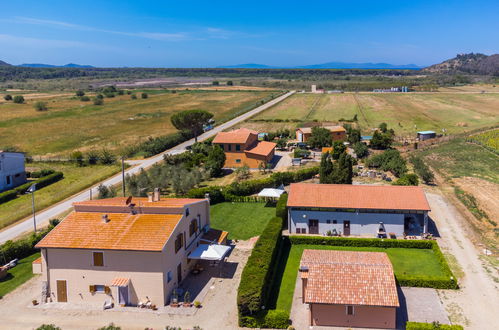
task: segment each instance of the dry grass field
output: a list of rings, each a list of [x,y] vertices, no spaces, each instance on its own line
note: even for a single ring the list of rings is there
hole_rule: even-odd
[[[493,125],[499,123],[499,93],[447,93],[355,93],[333,94],[297,94],[255,117],[250,124],[254,129],[266,129],[270,127],[294,127],[308,121],[331,122],[337,122],[341,119],[351,120],[356,114],[360,126],[364,133],[368,133],[382,122],[386,122],[390,127],[394,128],[398,135],[411,135],[418,130],[433,130],[440,132],[444,129],[450,134]],[[259,122],[259,120],[272,121],[276,119],[292,121],[290,122]],[[295,120],[301,122],[291,122]]]
[[[278,92],[266,91],[179,91],[175,93],[158,90],[150,91],[148,99],[141,99],[140,93],[135,101],[128,95],[105,98],[103,106],[96,106],[91,102],[83,102],[72,95],[49,95],[42,100],[48,104],[49,111],[36,111],[33,107],[35,100],[33,95],[26,95],[26,104],[14,104],[10,102],[3,102],[3,93],[0,97],[0,147],[14,146],[33,155],[66,155],[74,150],[86,150],[104,147],[113,150],[135,143],[148,137],[165,135],[177,131],[170,123],[171,114],[179,111],[197,109],[206,110],[214,113],[216,121],[222,121],[239,113],[247,111],[262,100]],[[40,93],[36,93],[36,100],[40,100]]]

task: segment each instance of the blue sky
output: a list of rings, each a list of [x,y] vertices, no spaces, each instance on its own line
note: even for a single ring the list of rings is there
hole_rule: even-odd
[[[350,62],[379,62],[426,65],[433,64],[465,52],[480,52],[491,54],[499,52],[499,1],[271,1],[105,1],[83,1],[19,0],[15,1],[3,1],[0,16],[0,59],[13,64],[32,63],[65,64],[70,62],[105,67],[133,66],[150,67],[208,67],[246,63],[258,63],[281,66],[316,64],[333,61]]]

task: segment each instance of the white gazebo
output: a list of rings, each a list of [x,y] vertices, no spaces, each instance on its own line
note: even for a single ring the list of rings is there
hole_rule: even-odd
[[[189,259],[193,259],[213,261],[220,261],[224,259],[224,258],[230,250],[230,246],[225,245],[211,244],[201,244],[189,255]]]
[[[278,187],[280,188],[265,188],[259,193],[258,194],[259,197],[273,198],[278,199],[285,191],[283,187]]]

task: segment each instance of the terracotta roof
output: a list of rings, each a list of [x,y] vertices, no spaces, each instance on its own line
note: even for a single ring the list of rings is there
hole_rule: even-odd
[[[68,248],[91,249],[129,250],[148,251],[161,251],[168,240],[175,227],[182,217],[182,214],[142,214],[120,213],[107,213],[109,221],[107,223],[102,220],[104,213],[94,212],[73,212],[58,225],[35,246],[38,248]]]
[[[245,150],[245,153],[267,156],[268,155],[275,149],[276,145],[276,143],[264,141],[259,141],[255,147],[249,150]]]
[[[226,239],[228,235],[228,231],[223,231],[212,228],[210,228],[201,238],[201,240],[207,242],[207,243],[211,243],[215,242],[219,244],[223,243]]]
[[[233,130],[228,132],[219,132],[216,136],[213,141],[213,143],[237,143],[242,144],[247,142],[251,134],[253,134],[257,135],[258,133],[256,131],[244,128],[240,128],[240,129]]]
[[[311,303],[358,305],[399,307],[399,303],[396,284],[391,263],[386,253],[382,252],[367,252],[324,250],[304,250],[301,261],[300,267],[307,267],[309,272],[299,272],[308,280],[304,296],[304,302]]]
[[[291,184],[287,206],[292,207],[313,207],[336,208],[369,209],[394,210],[416,210],[429,211],[430,207],[422,188],[417,186],[387,186],[365,185],[329,184],[319,184],[298,183]]]
[[[114,278],[109,286],[121,287],[125,287],[129,285],[130,279],[128,278],[120,278],[116,277],[118,278]]]
[[[319,127],[325,128],[332,132],[346,132],[346,129],[342,126],[316,126]],[[303,127],[301,128],[297,128],[297,130],[299,130],[306,134],[311,134],[312,132],[312,128],[314,127]]]
[[[149,202],[147,197],[133,197],[130,203],[139,206],[146,207],[177,208],[185,206],[185,205],[201,201],[204,199],[175,198],[163,198],[156,202]],[[73,203],[73,205],[104,206],[126,206],[127,197],[114,197],[114,198],[91,200]]]
[[[31,263],[34,264],[41,264],[42,262],[42,257],[40,257],[36,259]]]

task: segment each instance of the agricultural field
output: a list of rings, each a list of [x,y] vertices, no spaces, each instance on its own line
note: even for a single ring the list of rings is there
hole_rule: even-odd
[[[71,163],[55,162],[38,162],[26,165],[27,171],[38,171],[42,169],[52,169],[63,173],[65,177],[61,180],[43,188],[35,192],[35,202],[37,210],[43,209],[65,199],[66,198],[87,188],[120,171],[121,167],[117,165],[99,165],[85,166],[81,167]],[[15,199],[0,205],[0,228],[5,227],[23,218],[32,214],[31,195],[25,194]]]
[[[470,136],[468,140],[475,143],[482,145],[484,147],[489,149],[494,152],[499,153],[499,129],[495,129]]]
[[[251,119],[248,124],[249,128],[264,130],[282,128],[294,128],[307,122],[338,122],[342,120],[351,120],[357,115],[357,123],[365,134],[372,133],[372,129],[378,126],[382,122],[388,123],[389,127],[394,128],[398,136],[414,136],[416,131],[423,130],[434,130],[440,134],[444,128],[448,134],[459,133],[479,128],[492,126],[499,124],[499,93],[451,93],[353,93],[331,94],[296,94],[284,101]]]
[[[4,93],[0,93],[0,147],[14,146],[32,155],[66,155],[75,150],[85,151],[102,148],[118,151],[128,145],[137,143],[149,137],[161,136],[176,132],[170,121],[171,115],[178,111],[197,109],[210,111],[215,115],[214,119],[218,122],[224,121],[253,108],[263,100],[269,98],[272,94],[277,95],[277,91],[178,91],[174,93],[164,90],[149,90],[147,99],[142,99],[139,91],[134,91],[137,95],[137,99],[131,99],[130,94],[104,99],[104,106],[94,106],[92,101],[84,102],[74,96],[63,93],[55,95],[39,93],[35,95],[24,94],[27,101],[23,104],[15,104],[11,102],[4,102],[3,97]],[[33,107],[34,102],[42,99],[48,106],[48,111],[36,111]]]

